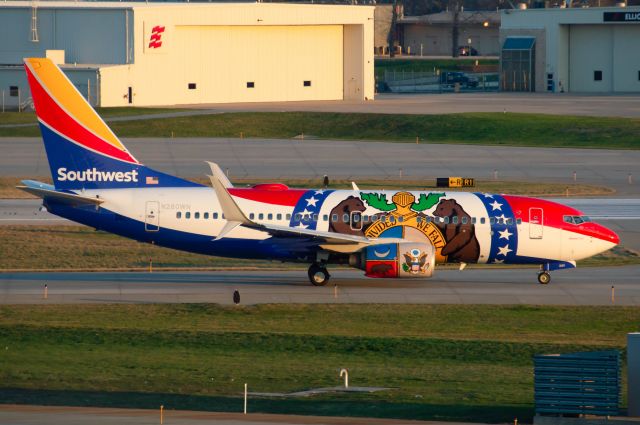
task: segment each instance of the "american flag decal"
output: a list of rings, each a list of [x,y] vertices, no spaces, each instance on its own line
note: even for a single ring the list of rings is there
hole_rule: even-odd
[[[495,224],[492,225],[491,245],[489,257],[487,263],[499,264],[504,263],[512,263],[517,262],[518,237],[518,233],[512,209],[508,202],[501,196],[496,194],[476,193],[476,195],[483,203],[486,209],[488,217],[495,220]]]
[[[161,37],[162,39],[162,34],[165,30],[165,26],[157,26],[153,27],[152,32],[150,37],[150,41],[148,45],[148,48],[160,48],[162,45]]]
[[[147,176],[146,179],[146,184],[151,185],[155,185],[159,184],[159,180],[158,177],[151,176]]]
[[[318,215],[323,204],[326,199],[334,190],[321,190],[308,190],[299,199],[294,209],[290,222],[290,227],[304,229],[315,230],[317,225]]]

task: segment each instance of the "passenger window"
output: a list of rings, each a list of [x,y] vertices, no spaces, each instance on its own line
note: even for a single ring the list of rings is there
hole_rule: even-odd
[[[181,212],[176,212],[176,218],[179,219],[181,218],[182,214]]]
[[[259,213],[258,215],[258,219],[261,220],[265,219],[264,218],[264,214],[263,213]]]
[[[348,221],[349,223],[349,214],[344,214],[343,217],[343,222],[347,223]]]
[[[444,218],[444,223],[447,224],[449,224],[449,217],[444,217],[443,220]]]
[[[190,212],[186,212],[185,215],[185,217],[186,219],[190,219],[191,214]]]
[[[513,220],[512,218],[508,218],[507,220],[507,224],[509,225],[513,225]]]
[[[452,223],[454,224],[458,224],[458,218],[459,217],[455,216],[453,217],[452,218]]]
[[[326,214],[324,215],[323,216],[323,221],[326,221],[324,222],[328,221],[328,215]]]
[[[252,220],[256,219],[255,218],[255,214],[254,213],[250,213],[249,218]]]
[[[222,213],[221,218],[224,219],[225,219],[225,217],[224,213]]]
[[[209,217],[209,213],[207,212],[205,212],[203,217],[204,219],[208,219]]]
[[[468,220],[468,218],[466,217],[462,217],[461,219],[461,223],[463,224],[467,224]]]
[[[338,216],[337,214],[333,214],[332,217],[332,221],[337,222],[338,220]]]
[[[391,216],[389,216],[388,219],[389,219],[389,223],[394,223],[395,221],[395,217]]]
[[[200,218],[200,214],[199,212],[195,212],[194,217],[195,219],[199,219]]]
[[[318,214],[314,214],[313,217],[313,221],[316,221],[317,223],[318,219]]]
[[[486,221],[485,217],[481,217],[480,219],[480,223],[483,224],[487,223],[486,222]]]
[[[518,225],[522,224],[522,220],[521,218],[517,218],[516,222]]]
[[[404,217],[403,216],[399,216],[397,219],[398,222],[401,223],[404,221]]]
[[[295,219],[299,221],[301,221],[303,217],[302,214],[298,213],[295,215]]]
[[[471,220],[471,224],[476,224],[476,217],[472,217]]]
[[[429,223],[433,222],[432,221],[432,217],[428,216],[426,218],[426,222]]]
[[[215,212],[213,214],[213,219],[218,219],[218,214],[219,213]]]
[[[269,213],[267,217],[269,221],[270,220],[273,220],[273,214],[271,213]]]
[[[286,220],[289,221],[291,220],[291,214],[286,214]]]
[[[282,214],[280,213],[278,213],[276,217],[276,218],[278,221],[282,220]]]
[[[490,223],[490,225],[494,225],[496,223],[496,219],[493,217],[491,217],[489,221]]]

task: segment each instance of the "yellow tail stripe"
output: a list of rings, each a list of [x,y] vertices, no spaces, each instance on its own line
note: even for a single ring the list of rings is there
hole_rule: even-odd
[[[24,60],[30,64],[31,68],[46,90],[53,96],[54,100],[72,116],[76,120],[99,137],[121,150],[126,151],[124,146],[112,132],[67,78],[51,60],[46,58],[29,58]]]

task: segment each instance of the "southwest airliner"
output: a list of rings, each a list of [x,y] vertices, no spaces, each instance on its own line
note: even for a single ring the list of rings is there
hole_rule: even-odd
[[[330,277],[327,265],[343,264],[364,270],[365,276],[379,278],[427,278],[433,275],[436,264],[457,263],[462,270],[469,263],[539,265],[538,281],[543,284],[550,282],[550,271],[575,267],[577,261],[611,249],[620,242],[614,231],[593,222],[578,210],[554,202],[528,197],[493,194],[437,191],[394,191],[360,190],[354,182],[352,190],[312,189],[290,189],[286,185],[275,183],[236,189],[215,163],[209,163],[211,186],[202,185],[149,168],[138,161],[126,148],[56,65],[47,58],[25,58],[25,67],[54,185],[26,180],[20,188],[43,199],[43,205],[51,213],[94,228],[155,245],[202,254],[247,259],[263,259],[310,264],[308,275],[312,285],[325,285]]]

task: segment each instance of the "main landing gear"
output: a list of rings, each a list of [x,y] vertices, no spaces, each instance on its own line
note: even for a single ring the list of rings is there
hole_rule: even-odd
[[[538,273],[538,282],[545,285],[549,283],[551,279],[551,278],[550,274],[546,271],[545,271]]]
[[[322,286],[326,285],[330,278],[330,274],[328,272],[326,268],[323,264],[315,263],[309,267],[308,272],[308,276],[311,283],[315,286]]]

